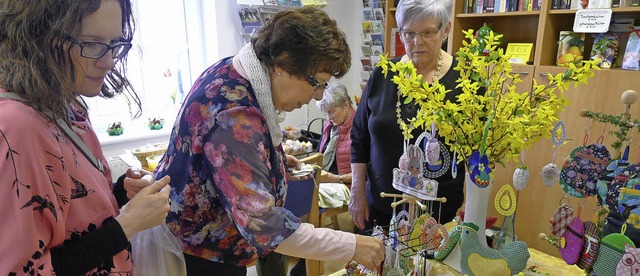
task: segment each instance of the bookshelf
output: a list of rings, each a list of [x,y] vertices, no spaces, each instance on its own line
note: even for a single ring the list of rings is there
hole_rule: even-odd
[[[472,29],[476,30],[486,23],[499,33],[504,34],[505,47],[508,42],[534,43],[534,55],[532,65],[513,65],[513,71],[519,73],[523,81],[516,88],[523,92],[530,91],[534,79],[539,84],[548,83],[548,75],[562,72],[567,68],[556,66],[557,45],[560,31],[572,30],[576,10],[551,10],[551,0],[543,0],[539,10],[489,13],[463,13],[465,0],[454,0],[454,14],[452,20],[452,29],[446,46],[449,53],[454,53],[462,46],[463,30]],[[584,129],[589,120],[579,117],[580,110],[585,109],[611,114],[619,114],[623,110],[619,100],[622,92],[629,89],[640,91],[640,71],[619,70],[626,42],[621,40],[616,68],[597,71],[588,84],[575,88],[571,87],[565,94],[571,103],[559,117],[568,125],[568,143],[559,148],[555,164],[562,167],[564,160],[575,147],[582,145]],[[558,250],[538,238],[538,233],[549,233],[549,219],[555,210],[563,193],[558,184],[550,188],[541,184],[540,172],[542,167],[552,161],[553,149],[551,142],[547,139],[543,139],[527,151],[525,161],[531,173],[529,184],[519,195],[515,224],[517,238],[524,241],[531,247],[551,255],[559,256]],[[508,161],[505,168],[498,166],[493,171],[494,182],[491,193],[491,200],[503,184],[512,183],[512,175],[518,163]],[[585,200],[573,198],[569,201],[576,213],[579,203],[583,203],[581,219],[586,220],[592,219],[593,209],[597,201],[594,196]],[[640,7],[612,7],[612,18],[634,18],[636,26],[640,25]],[[387,23],[385,36],[387,44],[390,40],[390,30],[396,27],[395,17],[396,7],[394,1],[388,1],[386,12]],[[603,130],[603,124],[593,123],[589,143],[593,143]],[[591,35],[587,33],[585,42],[584,57],[588,58],[593,42]],[[501,225],[502,218],[490,205],[488,215],[498,217],[497,227]],[[608,145],[615,139],[610,135],[605,135],[604,143]],[[640,105],[632,107],[631,114],[640,114]],[[632,137],[635,146],[640,140],[637,131]],[[630,156],[639,156],[638,147],[634,146]]]

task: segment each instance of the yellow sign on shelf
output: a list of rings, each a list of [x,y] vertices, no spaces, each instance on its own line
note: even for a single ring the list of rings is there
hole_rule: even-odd
[[[533,49],[534,43],[508,43],[507,48],[505,54],[510,56],[510,62],[513,63],[526,64],[526,62],[532,60]]]

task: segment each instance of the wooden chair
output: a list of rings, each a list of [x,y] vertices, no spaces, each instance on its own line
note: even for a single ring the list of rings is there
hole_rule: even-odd
[[[306,164],[312,164],[316,166],[316,170],[313,178],[305,180],[294,181],[290,181],[288,185],[287,198],[284,207],[289,210],[295,215],[299,217],[306,214],[308,215],[308,222],[316,227],[320,227],[319,220],[320,217],[318,203],[319,199],[318,192],[318,184],[315,180],[320,178],[322,162],[322,154],[316,152],[316,154],[300,159],[300,161]],[[306,259],[306,275],[323,275],[321,262],[316,260]]]

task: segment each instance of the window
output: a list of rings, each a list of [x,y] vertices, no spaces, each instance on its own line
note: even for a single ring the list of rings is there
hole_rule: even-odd
[[[130,110],[135,111],[135,107],[129,109],[126,98],[123,94],[114,99],[105,99],[98,97],[85,99],[89,107],[93,125],[101,140],[106,136],[106,129],[112,122],[121,122],[125,130],[125,135],[147,131],[147,122],[153,118],[161,118],[165,120],[165,131],[170,128],[184,97],[197,77],[212,61],[217,59],[217,47],[209,47],[209,51],[205,52],[207,41],[215,41],[215,23],[211,18],[204,20],[203,15],[205,8],[214,15],[213,0],[142,0],[132,2],[136,24],[133,46],[128,56],[127,74],[142,102],[142,115],[133,121]]]

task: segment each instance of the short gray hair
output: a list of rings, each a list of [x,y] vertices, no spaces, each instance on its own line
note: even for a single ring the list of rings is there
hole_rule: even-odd
[[[322,111],[331,109],[340,106],[346,102],[348,102],[351,107],[352,101],[349,95],[346,87],[342,84],[338,82],[333,82],[328,85],[325,89],[323,93],[323,98],[316,102],[316,106]]]
[[[397,9],[395,18],[400,31],[409,23],[427,18],[434,18],[440,21],[441,24],[440,29],[444,28],[451,19],[453,10],[453,0],[400,0]]]

